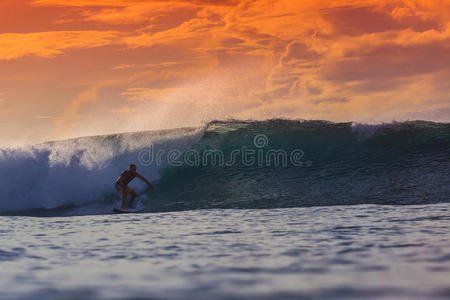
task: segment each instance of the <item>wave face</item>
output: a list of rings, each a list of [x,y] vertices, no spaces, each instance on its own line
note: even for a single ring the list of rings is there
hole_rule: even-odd
[[[319,121],[268,120],[264,121],[215,121],[202,128],[194,128],[90,137],[44,144],[24,149],[3,149],[0,153],[0,179],[3,185],[3,195],[0,205],[0,212],[21,212],[39,209],[50,210],[56,214],[66,210],[76,213],[101,213],[110,211],[112,202],[118,202],[119,196],[113,189],[114,180],[129,163],[137,162],[139,172],[156,182],[157,191],[148,191],[142,183],[136,182],[131,183],[140,193],[139,199],[147,211],[167,211],[212,208],[269,208],[369,204],[385,204],[398,205],[448,202],[450,191],[450,124],[416,121],[375,125],[368,125]],[[178,155],[169,156],[171,151]]]

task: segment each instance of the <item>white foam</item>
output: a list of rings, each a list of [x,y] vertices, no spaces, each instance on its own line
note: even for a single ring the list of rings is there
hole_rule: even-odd
[[[365,138],[369,138],[373,136],[377,131],[384,128],[388,128],[401,126],[405,123],[401,122],[393,121],[389,123],[372,124],[358,123],[352,123],[352,132],[356,132]]]
[[[2,194],[0,202],[0,213],[10,211],[21,211],[35,209],[51,209],[63,206],[78,205],[108,201],[114,201],[118,196],[113,187],[115,180],[130,163],[138,164],[138,172],[153,181],[159,178],[159,171],[168,164],[164,160],[160,165],[141,166],[138,162],[138,154],[143,148],[153,146],[155,151],[175,149],[183,150],[197,142],[203,136],[204,128],[184,129],[148,132],[88,137],[17,148],[8,148],[0,149],[0,180]],[[146,186],[135,183],[137,190],[142,189]]]

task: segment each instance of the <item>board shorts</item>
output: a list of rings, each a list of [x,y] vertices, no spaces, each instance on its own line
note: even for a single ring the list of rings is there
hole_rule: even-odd
[[[117,183],[115,185],[116,190],[121,194],[123,194],[124,190],[124,188],[119,185],[121,184]],[[135,192],[132,188],[127,185],[125,188],[127,192],[127,194],[131,194],[131,193]]]

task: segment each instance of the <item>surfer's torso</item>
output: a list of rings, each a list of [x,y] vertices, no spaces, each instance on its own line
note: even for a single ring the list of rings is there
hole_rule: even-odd
[[[121,186],[125,186],[129,184],[137,175],[137,172],[129,170],[125,170],[127,171],[122,172],[120,176],[116,181],[116,184],[120,184]]]

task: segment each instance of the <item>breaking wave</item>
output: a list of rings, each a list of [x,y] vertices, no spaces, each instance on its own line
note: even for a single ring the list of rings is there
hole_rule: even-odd
[[[450,191],[450,124],[419,121],[399,122],[377,125],[275,119],[263,121],[214,121],[201,128],[187,128],[159,131],[128,133],[80,138],[20,148],[5,148],[0,150],[0,178],[2,186],[0,213],[42,215],[87,214],[109,213],[119,198],[113,188],[114,179],[133,162],[138,164],[138,171],[155,183],[157,191],[149,191],[142,182],[135,180],[131,185],[140,192],[139,203],[147,212],[213,208],[272,208],[335,205],[378,204],[404,205],[448,202]],[[197,154],[201,159],[207,151],[221,154],[222,164],[212,161],[186,161],[186,152]],[[143,162],[142,153],[151,147],[152,155],[161,154],[158,159]],[[244,149],[254,157],[250,164],[240,153]],[[177,164],[167,153],[177,150]],[[296,162],[292,161],[292,153],[297,153]]]

